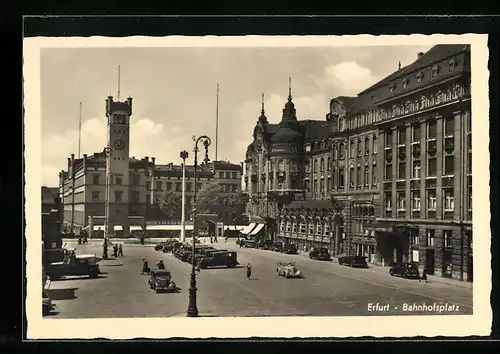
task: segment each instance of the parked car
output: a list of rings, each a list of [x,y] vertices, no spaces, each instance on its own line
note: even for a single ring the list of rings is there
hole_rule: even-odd
[[[286,278],[301,278],[304,276],[303,275],[299,268],[297,267],[295,262],[278,262],[277,265],[277,274]]]
[[[271,240],[264,240],[262,245],[262,249],[265,250],[271,250],[273,245],[273,241]]]
[[[274,243],[274,244],[272,248],[273,251],[278,252],[282,252],[283,248],[283,243],[281,242],[278,242]]]
[[[235,268],[239,263],[237,260],[237,253],[233,251],[221,251],[217,252],[211,252],[209,256],[201,256],[199,259],[200,268],[205,269],[211,267],[220,267]]]
[[[331,261],[332,259],[330,254],[327,248],[315,248],[309,253],[309,257],[310,259],[326,261]]]
[[[158,251],[162,250],[165,245],[167,245],[167,242],[162,242],[158,243],[157,246],[156,244],[154,248],[157,252]]]
[[[355,268],[368,268],[367,257],[363,256],[344,256],[339,258],[339,264],[349,266]]]
[[[51,264],[44,269],[48,277],[51,281],[55,281],[68,276],[78,276],[87,275],[91,278],[97,278],[100,272],[99,264],[95,263],[96,258],[93,254],[88,256],[82,256],[70,257],[61,262],[56,262]]]
[[[390,268],[389,272],[391,276],[399,276],[403,278],[414,279],[420,279],[420,275],[417,264],[412,263],[400,263]]]
[[[284,246],[281,252],[285,254],[298,254],[298,252],[297,248],[295,244],[288,244]]]

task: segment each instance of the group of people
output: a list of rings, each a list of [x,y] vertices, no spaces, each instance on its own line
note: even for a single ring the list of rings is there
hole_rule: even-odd
[[[151,270],[149,267],[149,264],[147,260],[146,259],[142,259],[142,266],[141,275],[144,274],[149,274]],[[158,269],[166,269],[162,259],[156,264],[157,268]]]
[[[121,244],[114,244],[113,247],[113,257],[116,258],[122,256],[124,256],[123,252],[123,248]],[[103,246],[103,253],[102,258],[105,260],[109,259],[108,250],[108,239],[104,239]]]

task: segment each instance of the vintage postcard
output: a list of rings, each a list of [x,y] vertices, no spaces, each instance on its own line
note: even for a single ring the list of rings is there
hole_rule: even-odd
[[[24,45],[26,219],[27,339],[96,338],[134,338],[357,337],[450,336],[489,335],[492,320],[490,252],[488,47],[486,35],[466,35],[222,37],[26,38]]]

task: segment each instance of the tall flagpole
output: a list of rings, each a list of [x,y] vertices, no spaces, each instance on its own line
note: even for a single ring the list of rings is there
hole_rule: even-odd
[[[217,161],[218,157],[218,134],[219,116],[219,84],[217,84],[217,92],[216,111],[216,124],[215,151],[215,161]]]
[[[80,159],[81,145],[81,132],[82,126],[81,128],[82,120],[82,102],[80,102],[79,105],[79,130],[78,147],[78,159]]]
[[[119,102],[120,96],[120,66],[118,66],[118,86],[117,99]]]

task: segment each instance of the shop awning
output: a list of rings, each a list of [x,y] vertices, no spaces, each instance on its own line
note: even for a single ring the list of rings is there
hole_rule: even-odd
[[[123,227],[120,225],[115,225],[114,227],[114,231],[123,231]]]
[[[104,225],[94,225],[93,227],[93,231],[104,231],[105,227],[104,229]]]
[[[130,231],[135,231],[142,230],[142,226],[138,225],[131,225],[130,227]]]
[[[255,235],[263,229],[264,225],[265,224],[258,224],[257,227],[256,227],[248,234],[251,235]]]
[[[182,225],[147,225],[145,230],[152,231],[167,231],[182,230]],[[193,230],[193,225],[191,224],[186,224],[185,226],[185,230]]]
[[[250,224],[246,226],[242,231],[241,229],[241,234],[247,235],[248,234],[255,228],[256,224],[257,223],[250,223]]]

